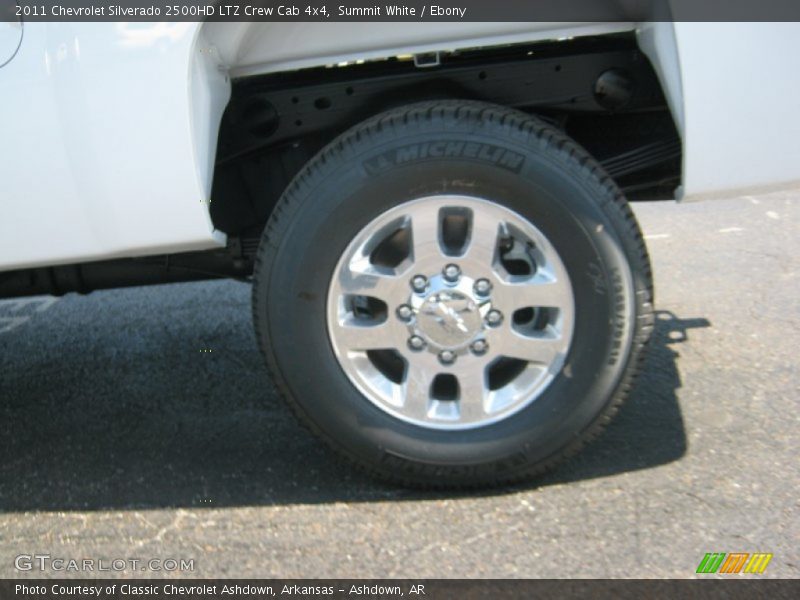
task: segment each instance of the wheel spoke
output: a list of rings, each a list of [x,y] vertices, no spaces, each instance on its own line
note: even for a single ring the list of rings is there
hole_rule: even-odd
[[[419,362],[412,359],[409,363],[403,384],[403,391],[404,399],[403,410],[404,414],[413,419],[427,419],[430,402],[430,387],[436,374],[435,370],[431,369],[427,366]]]
[[[459,386],[459,411],[460,421],[465,422],[470,422],[479,421],[486,417],[485,406],[485,401],[488,394],[488,385],[486,377],[486,369],[484,364],[471,366],[470,368],[461,370],[457,375]]]
[[[412,238],[412,251],[413,261],[418,264],[429,261],[438,261],[443,255],[440,244],[439,208],[436,204],[415,206],[410,214]]]
[[[345,294],[378,298],[389,305],[395,299],[400,296],[400,292],[405,292],[407,288],[407,282],[399,277],[394,275],[380,272],[372,268],[367,267],[363,272],[355,269],[343,269],[339,278],[340,289]]]
[[[513,331],[510,326],[506,326],[506,334],[494,336],[490,343],[491,348],[495,354],[539,364],[561,363],[555,359],[565,352],[565,341],[559,336],[545,334],[539,337],[521,335]]]
[[[571,301],[571,293],[567,285],[548,274],[537,274],[532,277],[516,280],[496,282],[495,289],[492,295],[493,305],[506,312],[510,313],[517,309],[531,307],[545,307],[560,308],[568,305]]]
[[[473,215],[471,231],[469,241],[463,256],[463,260],[479,269],[491,269],[496,262],[498,241],[501,225],[499,221],[486,215],[477,216]]]
[[[390,318],[380,324],[362,323],[356,319],[348,318],[342,322],[335,325],[337,340],[342,347],[349,351],[360,351],[382,349],[392,349],[400,345],[403,332],[400,327]]]

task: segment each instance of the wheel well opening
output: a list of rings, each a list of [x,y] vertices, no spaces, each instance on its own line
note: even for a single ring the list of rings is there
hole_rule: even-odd
[[[616,34],[561,41],[462,50],[441,54],[438,66],[419,68],[411,55],[234,79],[231,99],[221,122],[210,209],[215,228],[242,240],[243,248],[254,248],[268,218],[284,189],[309,159],[342,132],[373,115],[398,106],[426,100],[455,99],[484,101],[515,108],[542,118],[571,136],[601,163],[630,200],[671,198],[681,179],[681,142],[656,74],[645,55],[638,48],[634,34]]]

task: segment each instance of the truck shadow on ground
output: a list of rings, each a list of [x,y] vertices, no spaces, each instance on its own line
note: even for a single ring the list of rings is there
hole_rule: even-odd
[[[376,482],[341,463],[295,422],[273,390],[255,348],[246,317],[239,323],[211,323],[196,330],[200,318],[185,326],[157,320],[135,336],[124,327],[111,333],[102,328],[82,333],[92,337],[93,355],[39,349],[48,346],[45,332],[32,331],[23,345],[30,344],[45,355],[26,361],[27,374],[0,360],[0,433],[0,512],[205,507],[452,498],[459,494],[427,493],[394,488]],[[662,311],[658,316],[648,359],[635,391],[604,434],[577,457],[528,487],[589,479],[658,466],[680,459],[686,451],[686,435],[676,392],[682,386],[677,363],[680,345],[686,342],[691,329],[711,325],[705,318],[684,318]],[[204,356],[179,350],[193,334],[196,344],[216,349]]]

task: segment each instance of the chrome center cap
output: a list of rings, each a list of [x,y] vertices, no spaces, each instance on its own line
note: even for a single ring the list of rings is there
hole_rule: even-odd
[[[439,290],[427,296],[419,309],[417,317],[417,325],[420,332],[432,343],[439,347],[449,349],[456,349],[469,343],[482,329],[483,321],[478,305],[471,297],[457,290]]]

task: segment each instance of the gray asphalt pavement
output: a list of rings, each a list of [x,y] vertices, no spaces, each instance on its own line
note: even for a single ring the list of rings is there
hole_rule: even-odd
[[[0,577],[62,575],[54,570],[18,572],[13,565],[18,555],[46,554],[61,559],[193,559],[194,571],[135,571],[140,576],[426,577],[691,577],[706,552],[773,552],[765,577],[800,576],[800,409],[800,372],[796,361],[800,320],[800,195],[774,194],[693,204],[647,203],[636,207],[653,258],[659,319],[646,369],[633,396],[604,435],[576,459],[532,485],[480,494],[425,494],[381,485],[343,466],[294,421],[275,392],[258,353],[250,322],[249,286],[229,281],[98,292],[85,297],[0,302]]]

